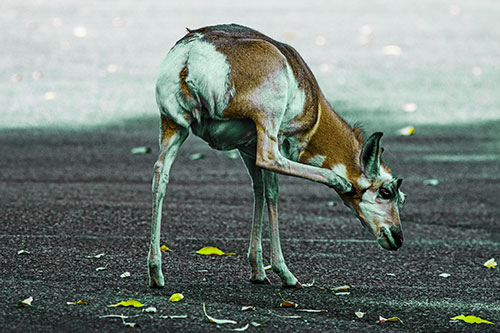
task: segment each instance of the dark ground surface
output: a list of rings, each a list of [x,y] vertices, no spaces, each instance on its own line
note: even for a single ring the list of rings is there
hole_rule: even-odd
[[[403,189],[409,196],[402,215],[406,240],[402,249],[392,254],[379,248],[332,191],[321,185],[289,177],[281,177],[280,210],[282,245],[289,267],[303,284],[315,280],[315,286],[298,290],[283,290],[276,275],[268,273],[273,285],[257,286],[248,283],[249,270],[246,259],[252,204],[250,181],[240,160],[232,160],[191,137],[183,147],[173,167],[164,210],[162,242],[173,250],[162,257],[166,286],[163,290],[148,289],[146,263],[150,230],[151,178],[157,151],[157,124],[155,119],[124,126],[78,132],[0,131],[0,261],[0,331],[117,331],[122,330],[207,332],[241,327],[252,321],[263,323],[261,328],[250,327],[248,331],[495,331],[500,323],[499,271],[486,269],[482,264],[490,258],[500,259],[500,239],[498,194],[500,186],[499,159],[500,123],[493,123],[464,127],[436,127],[418,128],[414,137],[384,136],[385,159],[404,180]],[[133,298],[158,309],[158,313],[146,314],[139,308],[110,308],[106,305]],[[452,323],[448,319],[461,314],[479,316],[498,325]],[[195,251],[211,244],[237,256],[211,257],[197,255]],[[278,294],[306,309],[325,309],[329,312],[307,313],[278,307],[282,300]],[[218,327],[203,316],[201,303],[206,303],[208,313],[214,317],[237,320],[238,324]],[[139,324],[134,328],[125,328],[120,319],[98,318],[107,314],[140,315],[127,320]],[[144,145],[154,147],[151,155],[130,155],[130,148]],[[345,284],[353,285],[350,295],[335,296],[330,289]],[[398,316],[403,322],[376,323],[379,316]],[[31,307],[18,308],[17,303],[31,295],[34,299]],[[168,297],[177,291],[186,297],[178,303],[169,302]],[[439,186],[425,186],[422,181],[431,178],[440,179]],[[206,154],[206,159],[190,161],[189,155],[198,152]],[[184,315],[187,319],[160,319],[160,315]],[[255,312],[240,312],[242,305],[255,305]],[[72,306],[65,303],[82,299],[89,304]],[[356,319],[354,311],[367,312],[364,319]],[[31,251],[31,255],[17,255],[21,248]],[[99,259],[85,258],[102,252],[106,255]],[[131,271],[131,278],[119,278],[124,271]],[[95,271],[97,267],[107,265],[107,270]],[[449,278],[438,277],[443,272],[451,274]],[[264,249],[267,255],[269,244],[266,237]],[[300,315],[294,319],[281,316]]]

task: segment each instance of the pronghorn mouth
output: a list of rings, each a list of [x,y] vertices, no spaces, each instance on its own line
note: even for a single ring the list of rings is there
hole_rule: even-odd
[[[390,250],[396,251],[402,246],[403,242],[403,236],[400,230],[394,227],[387,228],[383,227],[379,235],[378,240],[379,245],[385,249]]]

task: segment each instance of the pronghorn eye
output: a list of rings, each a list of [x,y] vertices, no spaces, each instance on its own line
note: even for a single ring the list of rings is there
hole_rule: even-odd
[[[392,198],[392,192],[389,190],[385,188],[380,188],[379,191],[379,196],[383,199],[387,200]]]

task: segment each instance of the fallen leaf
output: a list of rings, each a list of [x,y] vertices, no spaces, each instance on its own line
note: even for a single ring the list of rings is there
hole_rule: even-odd
[[[190,160],[197,160],[204,159],[205,157],[205,155],[201,153],[193,153],[195,154],[191,154],[189,157]]]
[[[163,245],[160,247],[160,251],[165,252],[166,251],[170,251],[170,250],[167,246]]]
[[[280,307],[297,307],[298,305],[297,303],[293,302],[286,301],[284,300],[280,305]]]
[[[235,255],[235,253],[226,253],[215,247],[208,246],[210,247],[204,247],[196,252],[199,254],[206,255]]]
[[[375,322],[378,323],[393,322],[400,321],[402,324],[402,320],[400,318],[396,317],[385,318],[381,316],[379,316],[379,320]]]
[[[338,292],[334,293],[335,295],[340,296],[350,295],[350,292]]]
[[[398,129],[398,134],[402,136],[410,136],[414,134],[415,134],[415,127],[413,126],[408,126],[403,128],[402,127],[399,131]]]
[[[130,306],[135,307],[142,307],[145,305],[135,300],[129,300],[127,301],[122,301],[118,303],[112,305],[108,305],[108,307],[115,307],[122,306],[126,307]]]
[[[396,275],[397,274],[391,273],[386,273],[387,276],[395,277]]]
[[[357,316],[355,317],[357,317],[361,319],[362,318],[366,315],[366,313],[358,311],[358,312],[353,313]]]
[[[427,179],[423,181],[423,184],[425,185],[432,186],[436,186],[440,184],[438,183],[440,183],[438,179]]]
[[[67,305],[75,305],[88,304],[88,302],[80,300],[73,302],[67,302]]]
[[[188,317],[186,313],[185,315],[165,315],[159,316],[159,318],[164,319],[184,319]]]
[[[106,270],[108,266],[108,265],[104,266],[98,267],[94,270],[99,271]]]
[[[241,311],[254,311],[257,309],[253,306],[242,306]]]
[[[128,272],[125,272],[119,276],[122,278],[126,278],[131,276],[131,273],[127,271]]]
[[[125,319],[122,318],[122,323],[126,326],[130,327],[134,327],[138,324],[131,322],[126,322]]]
[[[312,287],[314,285],[315,281],[313,278],[312,282],[303,284],[302,283],[302,287],[308,288],[306,287]]]
[[[18,305],[20,307],[30,306],[33,304],[31,304],[33,300],[33,297],[30,296],[30,297],[24,300],[19,302]]]
[[[328,310],[324,309],[296,309],[297,312],[304,312],[313,313],[328,312]]]
[[[491,269],[495,269],[497,265],[497,263],[494,258],[492,258],[490,259],[483,264],[486,267]]]
[[[92,256],[86,256],[86,258],[93,259],[98,259],[104,256],[106,254],[104,253],[99,253],[99,254]]]
[[[346,291],[352,287],[349,285],[342,285],[344,286],[340,286],[332,288],[333,291],[336,292]]]
[[[467,323],[479,323],[477,324],[483,323],[495,325],[491,322],[483,319],[479,317],[469,315],[469,316],[460,315],[455,317],[450,318],[450,320],[462,320]]]
[[[212,317],[207,314],[206,309],[205,303],[203,303],[203,311],[208,320],[213,323],[218,324],[236,324],[237,322],[233,320],[221,319],[217,319]]]
[[[143,309],[143,312],[151,313],[155,313],[157,312],[157,308],[153,306],[150,306],[150,307]]]
[[[281,315],[274,313],[270,310],[268,310],[269,314],[276,316],[280,318],[291,319],[299,319],[303,317],[297,315],[293,315],[289,316]]]
[[[175,293],[170,296],[169,301],[173,302],[177,302],[183,299],[184,298],[183,294],[179,293]]]
[[[246,325],[240,328],[228,329],[230,331],[245,331],[249,328],[249,324],[246,324]]]
[[[16,253],[19,255],[29,255],[32,253],[26,250],[22,249],[23,250],[20,250]]]
[[[99,316],[99,318],[120,318],[125,326],[132,327],[134,327],[138,324],[130,322],[127,322],[124,320],[129,318],[128,316],[120,315],[102,315],[104,316]]]
[[[138,146],[140,147],[136,147],[132,148],[130,152],[135,155],[142,154],[147,154],[151,152],[151,148],[146,146]]]
[[[446,278],[447,278],[452,275],[448,273],[442,273],[438,275],[441,277]]]
[[[251,322],[250,324],[255,327],[263,327],[263,324],[255,322]]]

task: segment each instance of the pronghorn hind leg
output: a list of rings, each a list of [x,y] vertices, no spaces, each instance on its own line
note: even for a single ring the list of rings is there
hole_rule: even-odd
[[[164,287],[164,278],[161,269],[160,234],[161,226],[162,205],[169,177],[169,173],[178,151],[180,147],[187,137],[189,130],[178,125],[168,117],[161,116],[161,127],[160,142],[161,148],[158,159],[154,166],[154,175],[152,185],[153,198],[152,215],[152,222],[150,246],[148,257],[149,287]]]
[[[250,243],[248,251],[248,260],[251,268],[250,281],[257,284],[264,283],[270,283],[266,275],[263,262],[261,238],[262,239],[263,214],[264,206],[264,187],[262,169],[256,166],[254,158],[241,151],[239,152],[251,178],[252,182],[254,197],[253,217],[251,231]]]
[[[284,287],[289,287],[302,288],[301,284],[289,270],[285,263],[281,248],[280,242],[278,220],[278,195],[279,189],[278,174],[263,169],[264,190],[266,202],[268,207],[270,227],[271,251],[271,264],[273,271],[279,275],[282,281]]]

